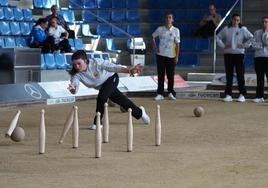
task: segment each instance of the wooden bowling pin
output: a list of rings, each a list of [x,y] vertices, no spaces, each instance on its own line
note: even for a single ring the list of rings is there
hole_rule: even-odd
[[[155,128],[155,144],[156,146],[160,146],[161,144],[161,125],[160,110],[160,105],[157,105],[156,115]]]
[[[128,118],[127,133],[127,151],[130,152],[133,150],[133,130],[132,115],[132,110],[130,107],[128,110]]]
[[[103,119],[104,117],[103,126],[103,141],[104,143],[108,143],[109,141],[109,122],[108,107],[108,103],[105,103],[104,106],[104,114]]]
[[[73,148],[78,148],[79,136],[79,129],[78,114],[78,107],[76,106],[72,107],[74,108],[74,113],[73,120],[72,129],[73,127],[72,132],[73,144]]]
[[[100,121],[100,112],[97,112],[96,117],[97,115],[96,123],[95,138],[95,156],[96,158],[100,158],[101,156],[102,150],[101,152],[102,148],[102,135]]]
[[[64,142],[63,141],[68,132],[71,127],[73,123],[74,115],[74,109],[73,107],[69,114],[64,125],[62,133],[59,139],[59,142],[60,144]]]
[[[13,118],[5,135],[6,137],[10,137],[15,128],[16,128],[19,117],[21,113],[21,112],[19,109],[16,114]]]
[[[44,154],[45,152],[45,147],[46,137],[45,122],[45,111],[43,108],[41,111],[41,119],[40,123],[39,136],[39,154]]]

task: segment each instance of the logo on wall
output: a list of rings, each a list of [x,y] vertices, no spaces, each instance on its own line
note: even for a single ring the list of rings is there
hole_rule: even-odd
[[[35,99],[40,99],[42,98],[42,94],[41,93],[36,87],[31,84],[25,84],[24,87],[25,91],[32,97]]]

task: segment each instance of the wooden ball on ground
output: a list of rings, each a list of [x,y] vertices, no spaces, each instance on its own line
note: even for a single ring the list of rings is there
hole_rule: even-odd
[[[200,117],[204,115],[205,111],[203,107],[199,106],[195,108],[193,112],[195,113],[193,114],[197,117]]]
[[[126,113],[128,111],[126,110],[121,106],[120,105],[120,110],[122,113]]]
[[[23,140],[25,136],[25,132],[23,128],[19,127],[16,127],[12,133],[10,138],[12,138],[10,139],[16,142],[19,142]]]

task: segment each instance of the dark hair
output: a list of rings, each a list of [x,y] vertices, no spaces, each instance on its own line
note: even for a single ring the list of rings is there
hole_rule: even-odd
[[[267,19],[268,19],[268,16],[266,15],[262,17],[262,20]]]
[[[79,59],[83,59],[88,65],[89,61],[90,60],[88,60],[86,52],[83,50],[78,50],[74,53],[73,54],[71,58],[71,62],[72,61]],[[79,72],[74,68],[74,66],[71,67],[73,68],[69,71],[67,72],[72,76],[73,76],[77,73]]]
[[[39,18],[37,22],[36,22],[34,26],[40,25],[40,24],[48,22],[47,21],[47,19],[45,18]]]
[[[166,17],[170,15],[171,15],[174,20],[174,16],[173,13],[169,12],[167,12],[166,15]]]
[[[241,16],[237,13],[234,13],[231,18],[233,19],[235,17],[239,17]],[[228,25],[228,27],[232,27],[232,20]],[[243,26],[240,22],[238,26],[240,28],[242,28]]]

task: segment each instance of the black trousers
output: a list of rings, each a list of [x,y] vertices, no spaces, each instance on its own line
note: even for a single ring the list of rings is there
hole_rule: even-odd
[[[164,94],[164,84],[165,74],[167,75],[168,83],[168,93],[172,93],[175,97],[176,96],[176,92],[174,90],[174,75],[175,67],[174,58],[165,57],[163,56],[157,55],[157,65],[158,83],[157,94],[165,95]]]
[[[100,112],[101,114],[101,119],[102,119],[104,111],[104,105],[107,101],[109,99],[113,102],[121,106],[126,110],[128,110],[130,107],[132,110],[132,117],[133,115],[136,119],[140,119],[142,116],[142,110],[138,107],[129,99],[122,93],[119,91],[117,87],[119,82],[119,78],[117,73],[114,74],[114,75],[109,78],[102,84],[101,88],[97,97],[96,112]],[[96,125],[96,117],[95,115],[94,122]]]
[[[75,38],[75,32],[73,30],[67,29],[67,31],[69,34],[69,38]]]
[[[63,39],[63,40],[59,42],[58,47],[61,51],[61,52],[65,53],[64,52],[66,53],[71,52],[71,47],[69,43],[68,39]]]
[[[216,27],[213,21],[208,21],[206,24],[197,29],[196,33],[195,31],[195,36],[200,36],[204,38],[206,38],[210,36],[213,36],[214,32],[214,31],[216,28]]]
[[[42,42],[33,44],[30,44],[30,47],[33,48],[41,48],[41,53],[50,53],[51,51],[53,52],[56,48],[55,44],[54,39],[52,36],[48,36],[46,40]]]
[[[268,57],[258,57],[254,59],[255,66],[255,70],[257,77],[257,83],[256,94],[256,98],[263,98],[264,94],[264,78],[265,74],[268,81]]]
[[[244,95],[246,94],[245,83],[244,75],[245,69],[243,59],[244,61],[244,54],[224,54],[224,60],[226,75],[226,80],[227,80],[225,92],[226,95],[232,95],[233,76],[234,68],[235,68],[237,76],[238,86],[239,94],[243,94]]]

